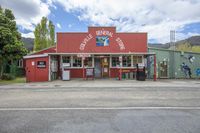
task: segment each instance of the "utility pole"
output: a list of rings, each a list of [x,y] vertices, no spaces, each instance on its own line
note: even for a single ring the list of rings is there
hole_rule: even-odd
[[[176,73],[175,68],[176,70],[175,59],[175,52],[176,48],[175,43],[175,30],[170,30],[170,47],[172,51],[171,58],[171,63],[170,63],[172,66],[172,78],[176,78],[176,74],[174,73]]]

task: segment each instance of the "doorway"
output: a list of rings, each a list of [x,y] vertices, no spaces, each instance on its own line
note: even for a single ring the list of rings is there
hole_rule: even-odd
[[[160,78],[167,78],[168,76],[168,68],[167,61],[162,61],[164,62],[160,62]]]
[[[109,57],[95,57],[94,63],[95,61],[95,67],[94,65],[95,69],[95,78],[108,78],[109,76]]]

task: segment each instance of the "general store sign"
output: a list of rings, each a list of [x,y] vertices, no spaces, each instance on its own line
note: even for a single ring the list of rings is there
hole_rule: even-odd
[[[89,41],[90,41],[94,38],[92,34],[88,34],[83,40],[80,45],[79,49],[82,51],[84,50]],[[97,30],[96,32],[96,36],[104,36],[113,37],[113,32],[107,30],[101,29],[103,30]],[[121,50],[125,50],[125,46],[123,42],[120,37],[117,37],[115,40],[118,45],[120,49]]]

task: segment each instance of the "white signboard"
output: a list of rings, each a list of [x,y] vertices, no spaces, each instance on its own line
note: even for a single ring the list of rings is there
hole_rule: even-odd
[[[33,62],[32,60],[32,66],[36,65],[35,64],[34,60]]]
[[[63,63],[63,67],[70,67],[70,63]]]
[[[93,68],[90,68],[86,69],[86,76],[93,76],[94,70]]]

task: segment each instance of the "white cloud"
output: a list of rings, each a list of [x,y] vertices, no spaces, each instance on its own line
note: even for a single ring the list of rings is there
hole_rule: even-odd
[[[60,29],[61,29],[61,25],[58,23],[55,25]]]
[[[184,25],[196,22],[200,22],[200,15],[199,10],[200,4],[200,0],[155,0],[153,1],[147,0],[92,0],[94,1],[88,0],[64,0],[66,1],[60,0],[51,0],[54,2],[58,3],[65,8],[66,12],[75,12],[73,11],[79,12],[79,17],[78,15],[79,20],[84,21],[89,21],[89,24],[93,25],[108,26],[116,26],[118,31],[122,31],[127,32],[127,31],[134,32],[148,32],[148,39],[155,39],[160,42],[164,43],[169,41],[169,34],[170,30],[178,30],[184,27]]]
[[[50,10],[49,8],[52,4],[50,0],[46,3],[41,0],[32,0],[34,1],[28,0],[0,0],[1,6],[4,8],[8,8],[12,10],[16,18],[16,20],[17,24],[21,26],[24,29],[28,30],[33,31],[36,24],[38,24],[43,16],[47,16],[50,14]],[[28,35],[32,34],[33,36],[33,33],[28,34]]]
[[[21,33],[22,37],[29,38],[34,38],[34,33],[32,32],[28,32],[30,33]]]

